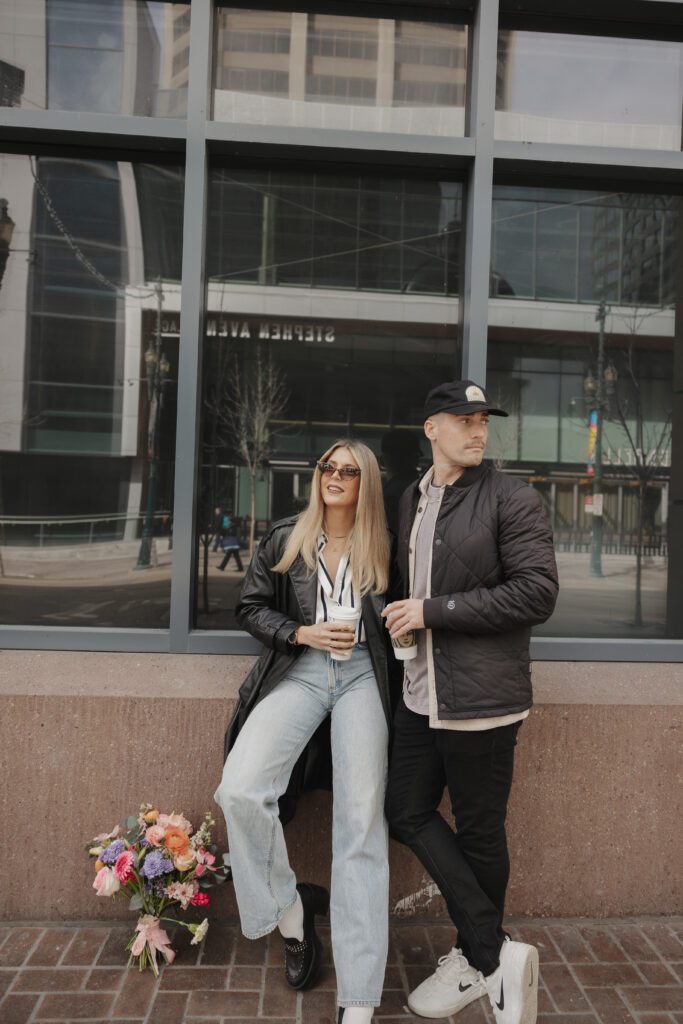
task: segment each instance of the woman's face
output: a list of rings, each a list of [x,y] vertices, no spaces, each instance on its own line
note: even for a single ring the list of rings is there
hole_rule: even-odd
[[[360,485],[360,474],[348,480],[341,477],[339,472],[332,473],[321,474],[320,482],[322,499],[326,507],[346,508],[357,505]],[[335,449],[326,462],[337,469],[350,468],[359,468],[356,460],[348,448],[343,446]]]

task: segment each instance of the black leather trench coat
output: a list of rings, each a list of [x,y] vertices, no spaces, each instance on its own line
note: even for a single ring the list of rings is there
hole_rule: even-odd
[[[288,644],[287,639],[298,625],[311,625],[315,622],[317,587],[317,576],[311,573],[302,558],[297,559],[287,573],[274,573],[271,567],[279,561],[296,519],[291,517],[275,523],[261,540],[248,568],[236,610],[238,624],[263,644],[265,649],[240,687],[238,703],[225,735],[224,756],[226,760],[246,719],[257,703],[269,694],[307,648]],[[402,675],[400,664],[392,655],[388,632],[380,615],[389,597],[367,594],[362,600],[362,618],[369,651],[384,711],[390,727],[395,703],[400,695]],[[316,788],[331,788],[332,775],[328,717],[319,728],[301,755],[292,773],[287,792],[280,802],[280,816],[283,821],[292,817],[297,796],[304,790]],[[389,589],[398,591],[401,586],[396,582]]]

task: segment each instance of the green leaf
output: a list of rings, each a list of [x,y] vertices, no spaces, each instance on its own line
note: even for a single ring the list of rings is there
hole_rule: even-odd
[[[142,897],[140,893],[135,893],[131,898],[129,902],[129,910],[134,911],[142,909],[144,905]]]
[[[128,816],[122,824],[126,829],[131,830],[137,827],[137,818],[134,816]]]

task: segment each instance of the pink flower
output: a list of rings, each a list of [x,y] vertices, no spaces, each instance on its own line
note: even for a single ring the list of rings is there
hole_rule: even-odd
[[[129,881],[135,877],[132,868],[134,861],[134,854],[128,850],[120,854],[114,865],[114,870],[120,882],[125,885]]]
[[[120,889],[120,882],[114,869],[104,866],[97,874],[93,882],[93,886],[98,896],[112,896]]]
[[[214,864],[216,859],[214,855],[202,848],[196,852],[197,866],[195,873],[196,877],[201,877],[207,870],[211,871],[215,871]]]
[[[162,844],[165,837],[165,829],[157,825],[153,825],[146,829],[144,837],[151,845],[157,847]]]
[[[204,907],[210,905],[210,896],[203,892],[199,892],[191,899],[191,904],[194,906],[202,906]]]
[[[174,882],[168,885],[164,890],[164,894],[170,898],[180,902],[183,910],[187,909],[189,905],[198,892],[198,884],[193,881],[184,883]]]
[[[181,814],[172,814],[170,815],[160,814],[158,819],[157,824],[164,829],[171,827],[180,829],[188,835],[192,834],[193,828],[190,822]]]

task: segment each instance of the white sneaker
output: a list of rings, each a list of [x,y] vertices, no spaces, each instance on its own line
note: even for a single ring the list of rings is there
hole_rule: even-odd
[[[501,949],[499,967],[484,979],[495,1018],[496,1024],[535,1024],[537,1015],[537,1003],[539,958],[537,949],[533,946],[523,943],[506,939]]]
[[[456,1013],[470,1003],[485,994],[486,988],[482,975],[472,967],[459,949],[453,948],[450,953],[440,958],[435,972],[418,986],[408,997],[408,1006],[415,1014],[429,1018],[440,1018]]]

